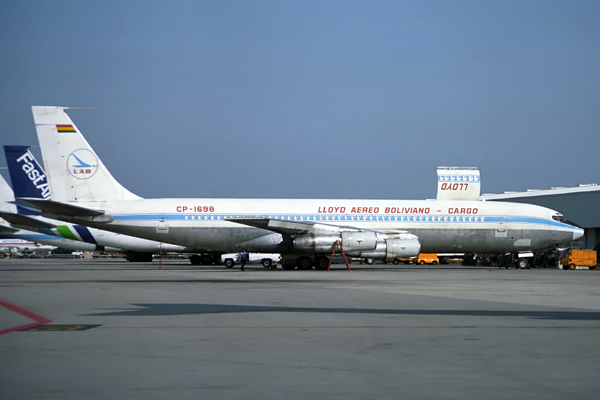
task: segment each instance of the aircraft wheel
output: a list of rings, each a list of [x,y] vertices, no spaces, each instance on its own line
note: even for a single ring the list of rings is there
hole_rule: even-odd
[[[375,261],[374,258],[366,258],[365,261],[366,264],[369,265],[374,265]]]
[[[127,260],[131,262],[152,262],[153,260],[153,254],[151,253],[139,252],[131,252],[127,254]]]
[[[530,268],[528,260],[524,258],[521,258],[517,260],[517,268],[522,269],[528,269]]]
[[[200,265],[201,261],[201,257],[197,254],[195,254],[191,256],[189,260],[192,265]]]
[[[230,269],[234,267],[235,265],[235,263],[233,259],[232,258],[228,258],[224,260],[224,263],[225,267]]]
[[[315,268],[318,270],[326,270],[329,264],[329,260],[327,257],[323,256],[319,257],[315,260]]]
[[[296,265],[293,263],[287,260],[282,262],[282,268],[285,270],[291,270],[295,269]]]
[[[271,268],[273,263],[272,264],[272,260],[269,258],[265,258],[261,260],[261,263],[264,268]]]
[[[297,258],[297,265],[298,269],[303,270],[308,270],[312,268],[313,264],[312,260],[308,257],[304,256]]]
[[[204,265],[209,265],[213,264],[213,260],[211,256],[207,254],[205,254],[201,256],[201,264]]]

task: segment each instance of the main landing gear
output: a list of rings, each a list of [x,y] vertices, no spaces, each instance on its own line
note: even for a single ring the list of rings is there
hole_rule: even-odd
[[[217,264],[220,262],[220,258],[221,258],[220,254],[215,254],[206,253],[202,254],[195,254],[190,257],[190,263],[193,265],[210,265]]]
[[[318,256],[314,258],[314,259],[308,256],[292,257],[286,257],[284,256],[281,261],[283,270],[292,270],[296,268],[300,270],[309,270],[313,268],[313,267],[318,270],[326,270],[329,264],[329,257],[323,256]]]
[[[153,258],[153,254],[152,253],[144,252],[135,252],[131,251],[131,252],[126,253],[126,259],[130,262],[152,262]]]

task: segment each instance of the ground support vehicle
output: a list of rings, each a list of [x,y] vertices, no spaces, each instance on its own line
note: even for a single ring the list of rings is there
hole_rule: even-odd
[[[393,263],[394,265],[398,265],[401,261],[401,259],[399,258],[389,258],[391,259],[386,258],[382,258],[381,260],[382,264]]]
[[[428,264],[435,265],[439,264],[440,261],[436,253],[420,253],[416,260],[416,263],[422,265]]]
[[[524,253],[487,254],[465,254],[463,258],[463,265],[474,266],[497,266],[500,268],[506,268],[513,267],[517,269],[530,269],[532,265],[534,254],[531,252],[526,252]]]
[[[265,268],[277,269],[277,264],[280,260],[280,255],[272,253],[248,253],[248,259],[247,264],[259,263]],[[232,253],[228,254],[223,254],[221,257],[221,261],[226,268],[232,268],[240,261],[238,253]]]
[[[559,264],[566,270],[573,270],[579,267],[587,267],[591,270],[595,269],[600,271],[600,266],[598,263],[597,253],[595,250],[585,249],[570,249],[563,253],[562,257],[559,261]]]

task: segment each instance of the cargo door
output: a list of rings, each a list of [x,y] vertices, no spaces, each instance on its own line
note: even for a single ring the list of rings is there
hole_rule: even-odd
[[[169,227],[167,221],[163,218],[160,219],[162,220],[159,220],[156,231],[156,233],[164,234],[168,234],[169,232]]]
[[[495,233],[495,237],[500,239],[503,238],[507,238],[508,236],[508,232],[505,218],[501,218],[496,225]]]

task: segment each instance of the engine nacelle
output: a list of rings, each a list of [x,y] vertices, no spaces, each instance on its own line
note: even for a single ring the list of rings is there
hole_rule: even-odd
[[[293,239],[293,247],[298,250],[303,251],[319,253],[325,253],[333,251],[333,246],[336,241],[341,240],[340,235],[330,234],[332,235],[320,235],[306,234],[301,236],[300,236]]]
[[[420,243],[417,237],[412,238],[404,239],[390,239],[386,240],[387,245],[386,252],[386,258],[396,258],[400,257],[405,258],[416,257],[419,255],[421,247]]]
[[[377,245],[377,233],[368,231],[358,232],[351,232],[342,232],[341,235],[342,239],[342,243],[344,250],[349,252],[354,251],[363,251],[372,250],[376,249]]]
[[[377,243],[377,234],[374,232],[351,231],[338,234],[327,234],[321,235],[307,234],[294,238],[293,244],[295,249],[311,252],[320,253],[329,253],[333,251],[333,247],[336,241],[341,241],[344,251],[349,252],[356,252],[372,250],[376,249]]]
[[[364,251],[359,254],[349,254],[356,256],[374,258],[385,258],[389,259],[402,257],[403,258],[417,257],[419,255],[421,247],[420,243],[417,237],[411,234],[410,237],[388,239],[379,241],[375,250],[371,251]]]

